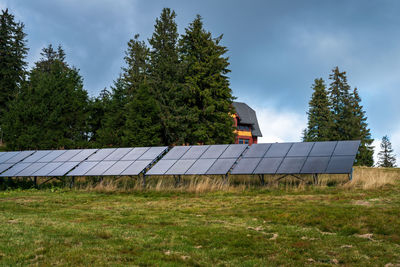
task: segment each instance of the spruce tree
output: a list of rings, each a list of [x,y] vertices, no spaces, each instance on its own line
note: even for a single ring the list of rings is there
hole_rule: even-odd
[[[181,38],[179,45],[182,63],[185,77],[184,84],[184,93],[183,93],[188,110],[188,121],[185,142],[191,144],[195,144],[200,143],[204,144],[225,143],[230,143],[234,142],[234,135],[233,120],[230,114],[234,114],[232,107],[233,96],[229,85],[229,81],[226,75],[230,72],[228,58],[224,56],[227,51],[226,47],[219,44],[223,36],[214,39],[210,33],[203,28],[203,23],[201,18],[198,14],[193,22],[186,28],[185,33]]]
[[[7,112],[7,105],[15,96],[20,89],[25,78],[27,62],[25,61],[28,50],[26,46],[26,35],[24,32],[24,24],[20,22],[16,22],[14,16],[7,9],[1,11],[0,18],[0,118],[2,118],[3,114]]]
[[[177,25],[175,21],[176,13],[168,8],[164,8],[160,16],[156,21],[153,35],[149,40],[151,47],[150,55],[149,86],[154,89],[155,96],[160,110],[159,119],[157,119],[161,125],[161,143],[165,145],[183,144],[185,136],[185,124],[186,108],[182,98],[182,76],[181,72],[177,45],[178,39]]]
[[[111,93],[105,88],[100,92],[99,97],[91,98],[89,102],[89,116],[88,120],[89,134],[89,141],[91,146],[96,147],[101,145],[97,142],[99,141],[98,133],[99,135],[99,130],[103,128],[104,120],[107,110],[108,112],[111,99]]]
[[[20,91],[17,95],[15,100],[11,102],[9,111],[4,117],[4,124],[5,140],[9,149],[49,149],[83,147],[87,145],[87,118],[88,114],[87,107],[88,98],[87,93],[83,88],[82,78],[77,69],[68,65],[65,61],[65,54],[61,46],[55,51],[51,45],[43,49],[42,57],[36,64],[29,74],[29,80],[25,83]]]
[[[328,96],[324,80],[321,78],[314,80],[313,89],[313,93],[311,99],[309,103],[308,120],[308,124],[307,128],[303,133],[303,141],[326,141],[331,140],[330,132],[332,128],[332,118]]]
[[[387,135],[386,135],[384,136],[383,136],[380,147],[381,147],[381,151],[378,154],[379,161],[378,162],[378,166],[381,167],[387,167],[391,168],[392,167],[396,167],[396,159],[394,154],[393,153],[392,145]]]

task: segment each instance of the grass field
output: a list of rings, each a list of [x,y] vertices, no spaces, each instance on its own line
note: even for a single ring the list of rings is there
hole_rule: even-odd
[[[395,266],[400,264],[400,183],[395,181],[365,189],[365,184],[360,183],[361,178],[355,175],[354,184],[329,186],[283,186],[260,188],[235,186],[219,190],[188,191],[176,189],[166,190],[149,189],[124,192],[107,192],[103,190],[73,190],[56,188],[37,190],[12,190],[0,192],[0,266],[30,265],[51,266],[56,265],[83,266],[162,265],[166,266],[187,265],[255,266],[342,265]]]

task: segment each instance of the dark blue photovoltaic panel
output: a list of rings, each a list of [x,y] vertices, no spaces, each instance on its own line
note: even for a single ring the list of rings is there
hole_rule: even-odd
[[[34,173],[33,174],[32,176],[46,176],[61,165],[64,163],[62,162],[49,162],[43,167]]]
[[[259,163],[261,159],[262,158],[257,158],[251,157],[253,158],[242,158],[238,163],[233,169],[231,172],[233,174],[252,174]]]
[[[277,171],[276,174],[299,174],[306,160],[306,157],[286,157],[282,162]]]
[[[4,163],[0,164],[0,173],[1,173],[13,166],[14,164],[13,164]]]
[[[50,150],[42,150],[40,151],[36,151],[35,153],[28,157],[23,160],[22,162],[31,162],[31,163],[35,162],[39,160],[50,153],[52,151]]]
[[[302,142],[298,143],[294,143],[291,148],[288,152],[286,156],[289,157],[307,157],[309,154],[314,144],[314,142]]]
[[[37,162],[51,162],[56,158],[60,156],[62,154],[66,152],[66,150],[55,150],[53,151],[52,151],[48,154],[38,160]]]
[[[112,176],[116,176],[121,175],[121,173],[131,165],[135,161],[118,161],[113,165],[105,172],[101,175]]]
[[[121,160],[126,161],[133,161],[137,159],[141,156],[147,151],[151,148],[149,147],[136,147],[124,156]]]
[[[210,147],[207,145],[195,145],[197,146],[192,146],[182,157],[181,159],[197,159]]]
[[[177,160],[181,158],[190,148],[190,146],[175,146],[162,158],[164,159],[173,160]]]
[[[207,172],[207,174],[212,175],[216,175],[220,174],[222,175],[227,174],[230,169],[231,169],[233,165],[236,161],[236,159],[217,159],[216,161],[210,168]]]
[[[68,173],[67,176],[84,176],[86,172],[87,172],[97,164],[98,164],[98,161],[86,161],[81,163],[77,166],[77,167]]]
[[[285,157],[292,145],[292,143],[272,143],[270,147],[266,154],[265,153],[264,157]]]
[[[357,154],[359,147],[361,142],[358,140],[356,141],[338,141],[338,143],[333,153],[334,156],[353,156]]]
[[[82,151],[82,150],[75,149],[73,150],[66,150],[66,152],[61,155],[53,160],[53,162],[64,162],[68,161],[73,157]]]
[[[4,162],[7,163],[17,163],[21,161],[27,157],[33,154],[36,151],[21,151],[21,152]]]
[[[198,159],[190,168],[185,174],[188,175],[202,175],[206,174],[209,168],[213,165],[216,160],[217,159]]]
[[[117,149],[115,148],[106,148],[104,149],[100,149],[94,154],[90,156],[87,160],[88,161],[99,161],[103,160]]]
[[[70,159],[69,161],[78,161],[80,162],[85,160],[90,156],[95,153],[98,149],[85,149]]]
[[[270,143],[264,143],[260,144],[254,144],[250,146],[248,150],[244,152],[243,158],[260,158],[264,156],[271,145]]]
[[[103,160],[108,161],[115,161],[119,160],[125,156],[128,153],[132,150],[134,149],[132,148],[117,148],[117,149]]]
[[[115,161],[101,161],[97,164],[87,172],[86,171],[85,176],[97,176],[101,175],[108,169],[117,162]]]
[[[154,160],[167,150],[169,148],[166,146],[162,147],[152,147],[142,155],[139,159],[140,160]]]
[[[310,156],[331,156],[334,150],[337,143],[337,141],[328,141],[326,142],[315,142],[315,143],[309,155]]]
[[[62,164],[58,167],[49,173],[48,176],[63,176],[71,170],[80,163],[78,162],[61,162]]]
[[[138,175],[142,172],[151,164],[152,160],[137,160],[121,173],[121,175]]]
[[[331,157],[308,157],[300,173],[305,174],[321,174],[325,173],[325,171],[329,162],[330,158]]]
[[[254,174],[275,174],[278,168],[283,160],[282,156],[281,158],[263,158],[260,162],[257,167],[254,171]]]
[[[342,174],[351,173],[355,157],[356,156],[333,156],[330,160],[328,166],[326,170],[326,173],[337,174]]]
[[[20,153],[19,151],[15,151],[13,152],[6,152],[0,156],[0,163],[4,163],[5,162],[11,158],[16,156],[16,155]]]
[[[164,174],[169,175],[180,175],[185,174],[186,171],[194,164],[196,160],[191,159],[187,160],[181,160],[183,159],[179,160]]]
[[[220,157],[221,158],[235,158],[235,159],[239,157],[248,146],[247,144],[231,144],[223,153]]]
[[[17,163],[11,168],[6,171],[0,175],[0,176],[7,177],[15,177],[16,174],[20,172],[24,169],[28,167],[31,163]]]
[[[33,174],[39,170],[47,164],[48,163],[39,163],[35,162],[37,163],[33,163],[23,170],[16,175],[16,176],[23,177],[28,177],[33,176]]]
[[[166,171],[167,173],[168,169],[178,160],[166,160],[162,159],[156,163],[148,172],[145,173],[148,175],[163,175]]]
[[[210,145],[208,149],[202,154],[201,158],[219,158],[222,153],[226,150],[229,145]]]

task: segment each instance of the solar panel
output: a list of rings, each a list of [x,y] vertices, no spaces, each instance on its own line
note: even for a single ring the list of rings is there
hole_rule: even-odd
[[[78,162],[61,162],[62,164],[49,173],[48,176],[63,176],[66,174],[76,166],[80,163]]]
[[[163,147],[152,147],[143,154],[139,159],[140,160],[154,160],[158,157],[168,149],[169,148],[165,146]]]
[[[49,162],[43,167],[31,175],[34,176],[48,176],[48,174],[57,168],[64,163],[61,162]]]
[[[245,158],[259,158],[263,157],[272,144],[268,143],[264,143],[262,144],[254,144],[250,146],[248,150],[246,150],[243,156]]]
[[[50,152],[50,153],[43,157],[38,160],[37,162],[50,162],[54,160],[54,159],[58,157],[62,154],[66,152],[66,150],[54,150]]]
[[[247,144],[231,144],[222,154],[220,157],[221,158],[238,158],[248,146]]]
[[[215,175],[222,174],[220,175],[227,174],[230,169],[231,169],[233,165],[236,161],[236,159],[217,159],[216,161],[210,168],[207,172],[207,174],[211,175]]]
[[[169,175],[180,175],[185,174],[185,173],[193,164],[197,160],[190,159],[188,160],[179,160],[164,174]]]
[[[329,162],[330,158],[331,157],[308,157],[300,173],[305,174],[315,174],[313,173],[320,174],[325,173],[325,171]]]
[[[345,155],[349,156],[353,156],[357,154],[360,145],[360,141],[358,140],[356,141],[338,141],[338,142],[335,149],[333,153],[334,156],[345,156]]]
[[[5,177],[13,177],[18,173],[22,171],[24,169],[28,167],[31,163],[17,163],[17,164],[0,175],[0,176]]]
[[[82,151],[76,155],[69,160],[70,161],[78,161],[80,162],[86,159],[91,155],[97,151],[99,149],[82,149],[84,150],[80,150]]]
[[[197,175],[206,174],[209,168],[213,165],[216,160],[217,159],[198,159],[188,170],[185,174],[188,175]]]
[[[292,143],[272,143],[269,149],[264,156],[265,157],[284,157],[292,146]]]
[[[330,160],[327,169],[326,168],[326,173],[339,174],[351,173],[355,157],[356,156],[333,156]]]
[[[98,164],[98,161],[84,161],[86,162],[81,162],[78,166],[67,174],[67,176],[84,176],[86,172],[87,172],[97,164]]]
[[[275,174],[283,159],[282,157],[278,158],[262,158],[260,162],[254,171],[254,174]]]
[[[298,174],[302,168],[306,159],[306,157],[286,157],[282,162],[277,171],[276,174]]]
[[[163,175],[166,171],[167,173],[168,169],[178,160],[168,160],[162,159],[156,163],[148,172],[145,173],[148,175]]]
[[[99,161],[103,160],[117,149],[115,148],[107,148],[105,149],[100,149],[94,154],[90,156],[87,160],[88,161]]]
[[[165,159],[174,159],[176,160],[181,158],[191,147],[189,146],[175,146],[162,158]]]
[[[69,160],[76,155],[82,151],[83,150],[66,150],[66,152],[61,155],[53,160],[53,162],[64,162]]]
[[[14,151],[12,152],[6,152],[0,156],[0,163],[2,163],[6,162],[6,161],[20,153],[19,151]]]
[[[201,158],[219,158],[222,153],[226,150],[229,145],[210,145],[208,149],[202,154]]]
[[[108,175],[109,176],[113,175],[117,176],[119,175],[133,163],[135,161],[118,161],[113,165],[106,171],[102,174],[104,175]]]
[[[51,150],[40,150],[42,151],[37,151],[30,156],[24,159],[22,162],[31,162],[31,163],[35,162],[39,160],[51,152]]]
[[[86,173],[85,172],[85,176],[97,176],[101,175],[114,164],[117,162],[115,161],[101,161],[92,168]]]
[[[136,147],[125,155],[121,160],[133,161],[137,159],[141,156],[148,150],[151,148],[149,147]]]
[[[21,152],[17,154],[13,157],[12,157],[6,161],[4,162],[7,163],[17,163],[21,161],[35,152],[36,151],[21,151]]]
[[[121,159],[122,158],[134,148],[117,148],[117,149],[104,159],[104,160],[109,161],[116,161]]]
[[[288,152],[286,156],[289,157],[303,157],[308,156],[314,144],[314,142],[301,142],[299,143],[294,143]]]
[[[193,146],[183,155],[181,159],[197,159],[210,147],[207,145],[196,145],[198,146]]]
[[[121,175],[139,175],[145,168],[151,164],[152,160],[137,160],[121,173]]]
[[[3,163],[1,163],[0,166],[0,173],[4,172],[4,171],[13,166],[13,164]]]
[[[20,172],[16,174],[16,176],[23,177],[29,176],[33,176],[33,174],[39,170],[47,164],[48,163],[39,163],[35,162],[37,163],[33,163],[26,168],[24,169]]]
[[[326,142],[315,142],[315,143],[309,155],[310,156],[331,156],[334,150],[337,143],[337,141],[328,141]]]
[[[252,174],[259,163],[261,159],[262,158],[242,158],[234,168],[231,173],[234,174]]]

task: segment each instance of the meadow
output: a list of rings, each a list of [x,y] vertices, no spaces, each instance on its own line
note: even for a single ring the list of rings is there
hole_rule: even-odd
[[[116,180],[90,181],[78,180],[74,188],[63,187],[61,182],[51,183],[39,189],[10,189],[0,192],[0,266],[23,266],[28,265],[51,266],[57,265],[66,266],[138,266],[212,266],[299,266],[307,265],[326,266],[335,264],[353,266],[400,266],[400,170],[394,169],[356,168],[351,182],[342,176],[321,176],[318,186],[288,178],[277,183],[268,178],[266,186],[260,187],[257,177],[232,177],[228,183],[220,179],[201,177],[184,180],[176,187],[173,179],[150,179],[145,189],[139,182],[130,178]]]

